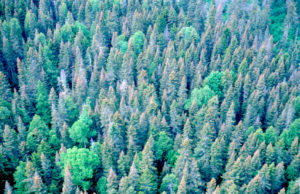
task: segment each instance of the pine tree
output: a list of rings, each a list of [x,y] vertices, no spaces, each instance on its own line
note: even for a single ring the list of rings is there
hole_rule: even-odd
[[[119,156],[118,163],[117,161],[118,165],[118,176],[121,177],[125,177],[127,173],[126,174],[127,170],[127,163],[126,158],[123,151],[122,150]]]
[[[111,156],[112,154],[112,159],[113,161],[117,161],[120,153],[124,148],[124,141],[123,137],[125,136],[124,125],[122,118],[120,116],[119,112],[116,112],[113,116],[113,118],[112,122],[109,127],[107,136],[108,144],[110,147],[112,151]]]
[[[185,177],[183,176],[178,187],[178,189],[177,194],[186,194],[187,193],[186,188],[186,186]]]
[[[261,183],[261,177],[258,175],[254,177],[247,186],[245,193],[261,193],[266,192],[263,187]]]
[[[132,190],[136,191],[137,190],[139,175],[136,168],[135,163],[133,162],[130,169],[127,179],[128,179],[128,183],[129,189],[131,186]]]
[[[25,33],[27,37],[32,39],[33,40],[34,38],[36,26],[37,25],[36,21],[36,17],[34,13],[33,14],[32,10],[29,10],[26,14],[24,23],[24,27]]]
[[[161,194],[162,192],[171,193],[171,194],[176,192],[178,185],[179,184],[177,179],[174,174],[167,174],[162,180],[161,186],[160,189]]]
[[[215,178],[212,178],[210,182],[207,183],[207,187],[206,192],[208,194],[212,194],[216,187],[216,182]]]
[[[42,193],[40,194],[47,193],[47,190],[46,190],[41,178],[37,172],[35,172],[33,179],[33,184],[31,188],[30,187],[30,192],[34,193],[38,194],[36,193]]]
[[[106,187],[107,187],[107,193],[109,194],[113,194],[117,193],[117,189],[118,185],[117,177],[112,168],[111,168],[108,175]]]
[[[274,170],[273,177],[271,179],[271,188],[272,192],[279,192],[286,180],[285,181],[284,170],[285,172],[283,162],[279,163],[275,168],[275,172]]]
[[[177,111],[177,103],[174,99],[170,107],[170,118],[171,120],[170,125],[172,129],[172,133],[173,135],[178,133],[182,133],[181,131],[181,127],[182,123],[181,118]]]
[[[50,108],[48,102],[48,95],[46,90],[42,82],[40,81],[38,81],[37,86],[37,103],[36,107],[37,109],[36,114],[38,114],[46,124],[49,124],[51,119]]]
[[[205,174],[205,177],[210,177],[208,176],[209,172],[209,166],[210,152],[210,148],[213,143],[213,141],[215,134],[214,128],[210,128],[212,127],[207,123],[208,124],[205,124],[201,132],[201,134],[199,134],[200,138],[200,142],[199,140],[198,142],[195,149],[194,154],[195,157],[201,172]]]
[[[193,158],[191,162],[186,162],[185,166],[183,170],[183,177],[185,177],[185,181],[186,183],[187,189],[186,189],[188,193],[196,193],[203,192],[204,181],[202,180],[201,175],[199,172],[199,170],[196,162],[194,158]]]
[[[9,161],[10,162],[6,165],[11,165],[14,169],[17,165],[18,153],[18,151],[17,147],[18,143],[17,135],[14,129],[12,129],[8,126],[6,124],[4,129],[3,136],[3,144],[5,152],[6,157]]]
[[[223,172],[221,171],[223,168],[223,164],[222,149],[221,144],[219,139],[216,139],[214,143],[212,144],[210,154],[211,155],[210,162],[211,176],[215,178],[216,178]]]
[[[188,160],[189,162],[192,152],[191,153],[191,148],[188,137],[187,138],[183,140],[179,150],[179,155],[176,161],[175,166],[173,169],[173,171],[176,177],[181,178],[183,174],[183,170],[185,165]]]
[[[6,181],[5,184],[4,194],[12,194],[13,193],[13,189],[8,181]]]
[[[67,164],[65,168],[64,177],[64,182],[62,192],[64,194],[70,194],[74,192],[75,188],[72,180],[72,176],[70,171],[70,167],[71,168],[69,164]]]
[[[1,70],[0,72],[0,98],[7,101],[7,103],[8,101],[9,103],[12,98],[12,94],[11,90],[9,86],[10,86],[5,75]]]
[[[291,162],[289,166],[288,166],[286,170],[287,176],[289,180],[295,180],[297,178],[297,174],[299,174],[300,168],[300,152],[298,152],[298,153]]]
[[[32,151],[36,150],[39,144],[42,140],[46,140],[48,136],[48,128],[40,116],[36,115],[35,115],[30,123],[28,132],[27,137],[27,142],[29,150]]]
[[[269,166],[273,161],[274,163],[275,157],[275,152],[271,143],[267,146],[266,155],[266,162]]]
[[[52,172],[51,168],[52,166],[49,160],[42,151],[40,158],[41,158],[42,174],[41,172],[42,177],[45,181],[46,184],[49,185],[51,180]]]
[[[145,193],[155,193],[157,189],[157,178],[153,171],[147,167],[145,168],[144,168],[140,177],[139,182],[139,190],[140,190]]]
[[[224,187],[220,188],[221,192],[231,193],[235,194],[239,193],[239,189],[238,188],[234,183],[232,180],[227,182],[226,181],[226,186],[224,183]],[[218,189],[216,189],[214,193],[216,193],[216,190]]]

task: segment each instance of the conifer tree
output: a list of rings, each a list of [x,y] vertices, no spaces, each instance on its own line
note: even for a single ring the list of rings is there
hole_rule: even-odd
[[[177,179],[174,174],[167,174],[162,180],[160,191],[163,192],[163,191],[167,193],[175,193],[177,189],[178,185],[179,184]]]
[[[41,178],[36,171],[33,178],[33,184],[30,190],[30,192],[35,193],[39,193],[44,194],[42,193],[47,193],[47,192]]]
[[[178,189],[177,194],[186,194],[187,193],[186,188],[186,186],[185,177],[183,176],[178,187]]]
[[[17,146],[18,144],[17,135],[14,129],[12,129],[8,126],[6,124],[4,129],[3,136],[3,144],[5,152],[6,157],[9,161],[10,162],[6,165],[11,165],[11,167],[15,168],[17,164],[18,154],[19,156]]]
[[[71,174],[70,170],[70,166],[68,163],[65,168],[64,177],[64,182],[62,192],[64,194],[69,194],[73,193],[75,188],[73,183]]]
[[[37,109],[36,113],[41,117],[46,124],[50,123],[50,116],[51,116],[50,112],[50,108],[48,102],[48,95],[46,90],[42,82],[38,81],[37,86],[37,103],[36,107]]]
[[[112,194],[117,193],[117,189],[118,185],[117,177],[112,168],[111,168],[108,175],[107,182],[107,186],[106,184],[107,189],[107,193],[110,194]]]
[[[118,176],[121,177],[125,177],[127,173],[127,163],[126,158],[123,151],[122,150],[119,156],[118,163],[117,161],[118,165]]]
[[[192,153],[191,152],[191,148],[188,137],[187,138],[183,140],[179,150],[179,156],[176,161],[175,167],[174,167],[173,171],[176,177],[182,177],[183,173],[183,170],[185,165],[188,160],[189,162]]]
[[[245,193],[261,193],[266,192],[263,187],[261,183],[261,177],[258,175],[254,177],[247,186]]]
[[[235,193],[299,193],[299,140],[300,136],[299,57],[299,29],[300,4],[294,0],[240,1],[172,0],[131,0],[125,1],[73,0],[54,1],[48,0],[2,0],[0,4],[0,175],[0,190],[9,193],[139,193]]]
[[[214,143],[212,144],[210,152],[211,157],[210,160],[210,168],[212,172],[211,171],[211,176],[215,178],[217,178],[221,173],[221,169],[223,169],[222,149],[221,145],[222,146],[219,139],[216,139]]]
[[[207,187],[206,192],[208,194],[212,194],[216,187],[216,182],[215,178],[212,178],[210,182],[207,183]]]
[[[9,183],[10,182],[6,181],[5,184],[4,194],[12,194],[13,193],[13,189]]]
[[[48,128],[40,116],[36,115],[35,115],[30,123],[28,132],[27,137],[27,144],[30,151],[35,151],[42,140],[46,140],[48,136]]]
[[[124,148],[124,141],[123,137],[125,136],[124,126],[122,118],[120,116],[119,112],[116,112],[113,117],[113,119],[108,131],[107,138],[108,136],[108,142],[107,142],[113,152],[109,154],[113,155],[112,156],[112,160],[114,161],[117,161],[118,156],[119,158],[119,154]]]
[[[9,89],[9,84],[6,77],[4,73],[0,71],[0,98],[9,102],[10,102],[10,101],[12,97],[12,93],[10,87]]]
[[[131,187],[133,191],[137,191],[138,183],[139,175],[136,168],[134,161],[133,162],[130,169],[127,179],[128,179],[128,183],[129,187]]]

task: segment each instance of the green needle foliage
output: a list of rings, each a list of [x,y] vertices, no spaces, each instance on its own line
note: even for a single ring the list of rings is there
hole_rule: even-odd
[[[0,0],[0,193],[35,194],[39,193],[68,194],[92,193],[107,194],[144,194],[245,193],[298,194],[300,186],[300,64],[300,0],[97,0]]]

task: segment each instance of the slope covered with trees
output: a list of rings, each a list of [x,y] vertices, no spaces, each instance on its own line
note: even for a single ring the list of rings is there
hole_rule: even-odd
[[[0,0],[0,182],[0,192],[20,194],[29,193],[99,193],[103,194],[126,193],[148,194],[237,193],[300,193],[300,50],[300,1],[294,0],[113,0]]]

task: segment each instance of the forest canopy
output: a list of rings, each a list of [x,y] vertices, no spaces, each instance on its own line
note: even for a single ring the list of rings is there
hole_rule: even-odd
[[[261,194],[295,194],[300,192],[300,0],[48,0],[0,0],[0,193],[11,194],[39,194],[48,193],[59,194],[88,193],[111,194],[196,194],[200,193]]]

